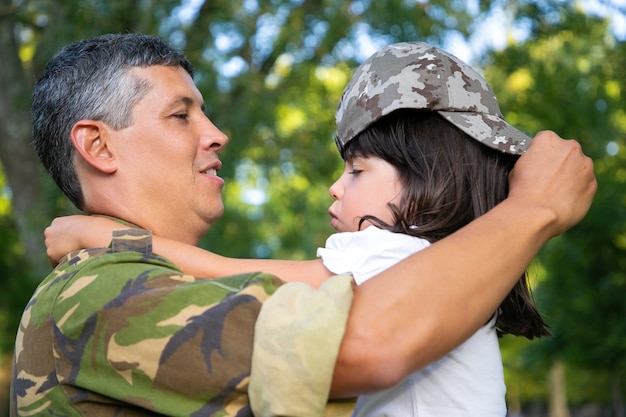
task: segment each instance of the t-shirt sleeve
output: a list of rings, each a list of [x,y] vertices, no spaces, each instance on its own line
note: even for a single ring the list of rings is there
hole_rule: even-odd
[[[329,278],[318,291],[303,283],[288,283],[279,288],[263,305],[256,324],[249,391],[252,410],[255,416],[263,417],[272,416],[322,416],[326,407],[336,360],[344,333],[353,295],[352,289],[353,281],[351,275],[342,275]]]
[[[325,248],[318,248],[317,256],[321,258],[326,268],[335,274],[341,274],[348,273],[353,275],[356,283],[360,285],[368,279],[388,268],[412,254],[429,246],[429,241],[400,233],[395,233],[372,226],[361,231],[355,232],[335,233],[327,239]]]

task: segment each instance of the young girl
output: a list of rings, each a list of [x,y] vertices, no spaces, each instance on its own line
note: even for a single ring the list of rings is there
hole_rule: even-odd
[[[345,90],[337,111],[338,134],[336,141],[345,164],[343,174],[328,190],[334,200],[329,210],[332,226],[337,230],[318,251],[319,259],[307,261],[247,260],[226,258],[188,245],[154,237],[155,252],[166,255],[186,272],[196,275],[215,277],[259,270],[273,273],[287,281],[304,281],[316,286],[332,275],[351,272],[357,285],[401,259],[449,235],[488,211],[508,195],[508,174],[518,157],[528,146],[529,138],[503,120],[494,94],[483,78],[459,59],[424,43],[401,43],[384,48],[362,64]],[[521,335],[531,339],[547,335],[546,326],[533,304],[526,281],[523,275],[490,321],[467,341],[442,359],[414,374],[391,389],[358,398],[354,416],[504,416],[506,412],[504,380],[497,336],[503,334]],[[55,220],[45,234],[50,259],[77,248],[108,245],[111,230],[121,226],[105,218],[73,216]]]

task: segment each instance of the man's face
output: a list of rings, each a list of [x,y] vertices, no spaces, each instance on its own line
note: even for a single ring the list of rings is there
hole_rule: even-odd
[[[130,75],[149,80],[153,87],[133,108],[132,125],[113,133],[119,167],[118,172],[124,176],[126,199],[133,208],[126,219],[165,237],[194,244],[224,212],[221,193],[224,182],[216,173],[222,167],[217,152],[227,144],[228,139],[207,117],[204,112],[203,98],[189,75],[184,69],[165,66],[132,69]]]

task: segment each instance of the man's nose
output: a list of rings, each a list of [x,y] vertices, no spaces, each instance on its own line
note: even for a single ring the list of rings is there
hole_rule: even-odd
[[[207,117],[203,126],[202,135],[202,143],[204,148],[214,150],[212,151],[217,151],[227,145],[229,140],[228,136],[212,123],[212,121]]]

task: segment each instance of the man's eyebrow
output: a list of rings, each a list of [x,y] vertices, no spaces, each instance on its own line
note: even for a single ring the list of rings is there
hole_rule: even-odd
[[[170,101],[166,106],[167,108],[171,108],[181,104],[185,105],[186,107],[190,107],[194,105],[196,102],[196,100],[190,97],[186,96],[179,96]],[[200,105],[201,110],[206,114],[206,110],[204,102],[201,102]]]
[[[191,106],[193,104],[194,100],[191,98],[187,96],[177,96],[169,103],[171,107],[179,104],[183,104],[187,106]]]

